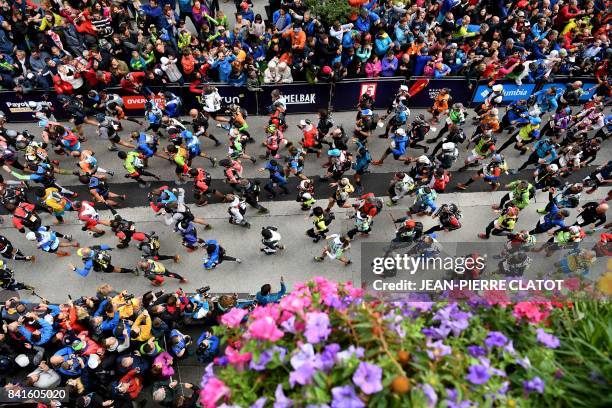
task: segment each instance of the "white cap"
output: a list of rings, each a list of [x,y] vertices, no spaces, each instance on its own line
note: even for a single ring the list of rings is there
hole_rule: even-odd
[[[406,134],[405,130],[402,128],[398,128],[395,133],[398,135],[403,136]]]
[[[33,232],[31,231],[26,234],[26,239],[30,241],[32,241],[36,240],[36,234]]]
[[[24,354],[20,354],[15,358],[15,362],[19,367],[23,368],[28,366],[30,362],[29,358]]]
[[[559,168],[558,165],[554,164],[551,164],[550,167],[551,171],[555,172],[558,171]]]
[[[169,60],[168,58],[164,56],[165,57],[161,57],[160,59],[161,63],[165,65],[166,64],[167,64]]]
[[[429,156],[423,155],[422,155],[417,158],[418,163],[426,164],[431,162],[428,157]]]
[[[490,113],[496,116],[497,116],[499,112],[497,108],[492,108],[490,111]]]
[[[91,354],[88,359],[87,364],[90,369],[94,369],[98,367],[100,363],[100,359],[99,355],[95,354]]]
[[[401,85],[400,87],[400,91],[406,91],[406,93],[409,89],[407,85]]]
[[[495,92],[501,92],[503,89],[503,85],[499,84],[497,84],[493,86],[492,89]]]
[[[307,124],[305,120],[301,120],[300,122],[300,126],[306,126]]]
[[[268,64],[268,68],[276,68],[277,65],[276,64],[274,61],[270,61]]]

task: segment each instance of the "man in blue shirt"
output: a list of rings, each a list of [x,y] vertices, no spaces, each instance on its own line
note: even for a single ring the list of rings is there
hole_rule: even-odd
[[[271,284],[264,284],[256,295],[256,300],[259,306],[264,306],[271,303],[275,303],[279,302],[281,298],[285,295],[286,291],[286,287],[284,282],[284,278],[281,275],[280,282],[280,291],[275,293],[271,293]]]

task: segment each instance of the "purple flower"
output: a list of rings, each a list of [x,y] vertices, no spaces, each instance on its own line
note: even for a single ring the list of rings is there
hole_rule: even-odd
[[[254,357],[250,362],[249,367],[254,370],[257,371],[261,371],[265,370],[267,364],[271,361],[272,357],[272,355],[268,350],[264,350],[259,356],[256,361]]]
[[[487,355],[487,351],[482,347],[477,345],[471,345],[467,347],[468,352],[471,356],[476,358],[481,357]]]
[[[438,397],[433,387],[429,384],[422,384],[421,389],[427,398],[428,400],[428,406],[430,407],[434,407],[438,401]]]
[[[484,342],[487,347],[490,348],[497,346],[497,347],[501,347],[505,346],[508,341],[508,339],[501,332],[493,331],[494,332],[490,332]]]
[[[531,392],[538,392],[539,394],[543,394],[545,385],[545,383],[540,377],[536,376],[531,379],[532,380],[524,381],[523,383],[523,387],[525,392],[528,394]]]
[[[537,336],[537,341],[549,348],[554,349],[559,347],[560,343],[559,339],[555,336],[551,334],[545,332],[544,329],[539,328],[536,330]]]
[[[331,408],[364,408],[365,406],[362,400],[357,397],[354,387],[350,385],[345,386],[335,387],[331,389],[332,395],[332,401]]]
[[[319,312],[312,312],[306,314],[306,327],[304,333],[308,342],[312,344],[316,344],[327,339],[331,331],[329,324],[329,317],[327,313]]]
[[[326,346],[319,356],[319,360],[320,364],[322,370],[331,370],[335,364],[335,360],[336,356],[340,350],[340,346],[335,343]]]
[[[441,326],[438,328],[434,327],[430,327],[422,329],[422,333],[429,337],[433,339],[445,339],[450,334],[451,330],[451,328],[447,326]]]
[[[278,384],[276,389],[275,392],[275,401],[273,407],[274,408],[291,408],[293,405],[293,401],[285,396],[283,389],[281,384]]]
[[[264,407],[267,400],[267,397],[262,397],[258,399],[257,399],[254,404],[251,405],[250,408],[262,408]]]
[[[294,334],[296,333],[295,325],[295,321],[296,317],[295,316],[291,316],[291,317],[280,324],[281,328],[286,332]]]
[[[488,368],[482,365],[471,365],[468,370],[468,374],[466,377],[467,380],[476,385],[480,385],[489,381],[490,375],[488,372]]]
[[[316,370],[317,357],[315,355],[313,347],[311,344],[305,344],[300,347],[299,351],[291,358],[290,362],[294,370],[290,374],[289,380],[292,387],[297,383],[301,385],[309,384]]]
[[[360,358],[364,357],[364,349],[361,347],[356,347],[352,345],[349,348],[343,351],[338,352],[336,356],[336,361],[341,364],[342,364],[346,362],[353,357]]]
[[[354,373],[352,379],[355,384],[360,387],[361,391],[368,395],[381,391],[383,388],[381,380],[382,378],[382,369],[376,365],[365,362],[360,362],[358,367]]]
[[[427,353],[430,359],[434,360],[445,356],[451,354],[452,350],[450,346],[445,345],[441,340],[435,342],[426,344],[428,348]]]
[[[265,369],[267,364],[271,361],[275,353],[278,353],[279,360],[283,362],[287,351],[284,347],[274,346],[269,349],[265,350],[260,354],[256,362],[255,358],[251,359],[249,367],[256,371],[261,371]]]

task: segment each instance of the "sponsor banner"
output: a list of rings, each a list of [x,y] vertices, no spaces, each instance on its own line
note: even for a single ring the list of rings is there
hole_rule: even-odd
[[[343,81],[334,84],[332,104],[332,110],[337,111],[347,111],[356,110],[358,102],[361,96],[367,93],[374,97],[374,109],[386,109],[391,103],[400,86],[406,82],[404,78],[387,79],[375,80],[371,79],[360,81],[351,80]]]
[[[238,104],[246,110],[251,115],[257,114],[257,96],[255,92],[251,92],[244,88],[222,85],[213,84],[217,89],[222,99],[222,105],[225,106],[232,104]],[[194,108],[201,109],[202,104],[201,102],[202,98],[201,94],[195,94],[189,91],[189,86],[184,86],[181,91],[180,95],[182,99],[184,115],[188,114],[189,110]]]
[[[318,84],[297,83],[293,84],[267,85],[262,87],[264,92],[258,92],[258,114],[265,115],[269,112],[269,108],[272,104],[271,95],[272,90],[279,89],[284,96],[287,106],[287,113],[313,113],[322,108],[329,109],[331,86],[330,84]]]
[[[56,119],[61,120],[67,119],[67,116],[61,105],[57,101],[55,92],[47,93],[41,91],[35,90],[23,95],[12,92],[0,92],[0,110],[5,116],[8,122],[33,122],[37,121],[34,115],[38,105],[44,105],[51,106]]]
[[[588,92],[580,97],[580,102],[586,102],[593,96],[595,92],[595,88],[598,84],[594,82],[583,82],[582,89]],[[574,79],[563,82],[546,83],[542,86],[541,90],[545,90],[554,87],[565,89],[567,84],[574,81]]]
[[[502,104],[508,104],[515,101],[523,99],[527,99],[532,95],[536,88],[536,84],[527,84],[517,85],[514,83],[502,83],[504,95]],[[477,88],[472,100],[472,105],[476,105],[482,103],[486,99],[487,95],[491,92],[491,88],[487,85],[479,85]]]
[[[147,98],[141,95],[126,95],[122,97],[125,109],[129,111],[138,110],[143,110]],[[152,100],[162,109],[165,105],[165,101],[163,97],[156,96]]]
[[[267,115],[272,104],[272,99],[271,92],[275,89],[279,89],[285,98],[287,105],[287,113],[312,113],[322,108],[328,109],[330,100],[331,85],[327,84],[319,84],[297,83],[295,84],[269,85],[263,86],[263,92],[259,92],[257,96],[258,102],[258,113],[261,115]]]
[[[452,99],[452,103],[461,103],[467,107],[471,100],[472,92],[468,86],[468,82],[464,79],[431,79],[430,77],[426,86],[408,100],[408,107],[423,108],[429,108],[434,105],[434,101],[440,91],[445,88],[449,89]],[[411,87],[416,83],[418,79],[412,79],[409,86]]]

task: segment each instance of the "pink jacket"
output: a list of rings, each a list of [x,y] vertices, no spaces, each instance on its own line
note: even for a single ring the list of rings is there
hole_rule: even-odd
[[[371,78],[376,77],[378,77],[382,69],[380,60],[379,59],[376,63],[368,62],[365,67],[365,70],[367,77]]]
[[[161,365],[162,368],[161,373],[161,377],[166,378],[173,376],[175,371],[172,366],[173,357],[167,352],[163,350],[154,360],[153,365]]]

